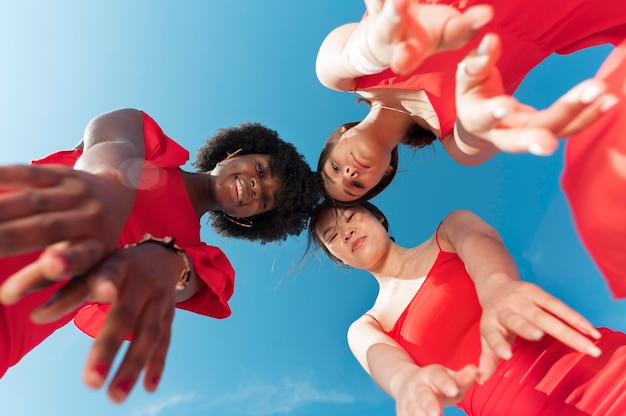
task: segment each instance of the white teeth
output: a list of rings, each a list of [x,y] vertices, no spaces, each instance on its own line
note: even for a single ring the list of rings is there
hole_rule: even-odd
[[[237,197],[241,205],[243,202],[243,186],[240,180],[238,179],[237,178],[235,182],[236,184]]]

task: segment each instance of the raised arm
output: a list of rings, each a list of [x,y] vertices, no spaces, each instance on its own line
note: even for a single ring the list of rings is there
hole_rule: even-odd
[[[13,292],[0,291],[0,300],[7,303],[13,303],[29,290],[70,275],[84,272],[111,253],[115,248],[124,225],[131,211],[135,195],[137,182],[144,159],[143,128],[143,113],[137,110],[119,110],[98,116],[88,123],[83,139],[84,149],[74,168],[56,165],[29,165],[0,167],[0,184],[12,191],[0,194],[0,256],[47,248],[37,262],[40,275],[31,275],[33,280],[21,280],[21,286],[13,286]]]
[[[468,211],[455,211],[446,217],[441,226],[439,235],[442,248],[447,251],[456,252],[464,263],[475,285],[478,298],[483,310],[480,328],[483,347],[479,365],[479,378],[485,380],[493,374],[498,358],[507,359],[511,357],[510,339],[514,334],[529,340],[540,340],[544,334],[548,334],[580,352],[595,356],[599,355],[600,351],[588,337],[599,338],[599,332],[583,317],[575,311],[534,284],[520,281],[518,271],[513,259],[495,230],[476,215]]]
[[[348,339],[349,345],[354,355],[362,366],[383,391],[396,400],[396,412],[398,416],[413,416],[422,412],[429,415],[441,414],[443,407],[457,403],[475,380],[476,374],[476,368],[472,366],[465,367],[458,372],[454,372],[439,365],[431,365],[424,367],[418,367],[408,354],[391,338],[385,334],[374,320],[368,316],[363,316],[350,326],[348,333]]]
[[[495,64],[501,53],[500,39],[496,34],[492,33],[485,36],[478,47],[469,54],[459,66],[456,75],[456,95],[457,119],[453,136],[444,137],[443,145],[452,158],[463,165],[477,165],[486,161],[501,151],[512,153],[531,153],[537,155],[551,155],[558,147],[558,139],[578,132],[592,123],[617,103],[617,98],[611,94],[606,94],[604,84],[597,80],[587,80],[576,86],[545,110],[539,110],[518,102],[515,98],[505,94],[499,71]]]
[[[354,79],[360,76],[378,73],[390,67],[397,74],[406,74],[416,69],[425,58],[435,53],[458,48],[474,37],[477,33],[492,17],[492,9],[486,5],[474,6],[462,12],[452,7],[444,5],[421,5],[411,0],[366,0],[367,14],[359,23],[349,23],[333,30],[324,40],[319,50],[316,63],[316,70],[318,78],[322,84],[329,88],[342,91],[350,91],[354,89],[355,83]]]

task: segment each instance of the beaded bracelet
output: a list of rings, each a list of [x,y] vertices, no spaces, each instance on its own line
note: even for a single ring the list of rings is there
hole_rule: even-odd
[[[152,236],[150,233],[145,233],[141,240],[136,243],[126,245],[125,248],[133,247],[148,243],[156,243],[180,256],[183,260],[185,266],[180,275],[175,287],[176,291],[181,291],[185,289],[190,281],[192,266],[189,256],[181,247],[175,244],[175,238],[166,235],[163,239]]]

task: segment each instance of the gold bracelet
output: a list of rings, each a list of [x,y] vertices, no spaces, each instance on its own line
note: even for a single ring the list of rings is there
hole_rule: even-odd
[[[135,243],[125,245],[125,248],[133,247],[148,243],[156,243],[180,256],[183,260],[185,265],[176,284],[175,288],[177,291],[181,291],[185,289],[190,281],[192,266],[191,261],[186,251],[179,246],[175,244],[175,238],[166,235],[163,239],[152,236],[150,233],[145,233],[141,240]]]

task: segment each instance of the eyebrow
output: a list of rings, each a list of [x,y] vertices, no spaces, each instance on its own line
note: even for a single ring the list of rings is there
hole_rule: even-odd
[[[324,176],[325,180],[329,182],[333,185],[337,184],[336,183],[336,181],[328,175],[324,168],[323,170],[322,168],[322,175]],[[346,195],[353,197],[357,197],[358,196],[354,194],[349,191],[348,189],[344,188],[343,191]]]

